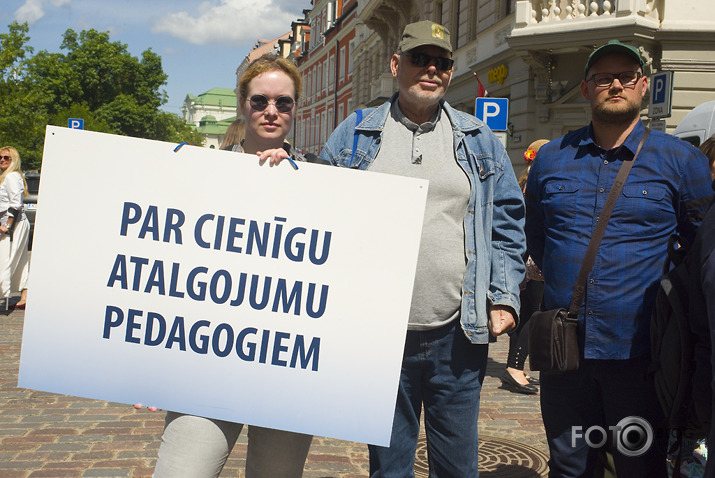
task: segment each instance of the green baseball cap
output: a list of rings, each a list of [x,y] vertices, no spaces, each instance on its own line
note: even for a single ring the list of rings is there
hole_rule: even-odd
[[[642,70],[644,71],[645,63],[636,47],[624,44],[617,40],[610,40],[607,44],[603,45],[592,52],[589,57],[584,70],[584,75],[587,75],[589,69],[600,59],[606,55],[613,53],[618,53],[626,55],[632,58],[638,62]]]
[[[450,39],[450,33],[448,29],[434,22],[425,20],[419,22],[408,24],[405,28],[398,47],[399,52],[406,52],[417,47],[427,45],[432,45],[448,51],[452,54],[452,47]]]

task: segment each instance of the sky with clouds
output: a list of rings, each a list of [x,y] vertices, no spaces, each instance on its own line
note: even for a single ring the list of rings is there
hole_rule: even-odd
[[[63,34],[68,28],[78,32],[92,28],[101,32],[110,31],[110,41],[126,44],[129,52],[139,59],[142,52],[150,48],[161,57],[164,71],[169,77],[165,86],[169,99],[162,109],[178,114],[187,94],[197,95],[215,87],[234,88],[236,83],[235,70],[258,39],[274,39],[289,31],[292,22],[303,17],[302,10],[311,8],[311,0],[208,0],[201,2],[185,0],[1,0],[0,5],[0,33],[7,33],[9,24],[14,21],[29,24],[29,45],[37,51],[59,52]]]

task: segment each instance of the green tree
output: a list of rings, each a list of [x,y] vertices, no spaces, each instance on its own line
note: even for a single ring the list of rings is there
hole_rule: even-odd
[[[26,23],[21,25],[15,22],[9,25],[8,33],[0,34],[0,46],[3,46],[0,50],[0,72],[3,78],[16,78],[22,74],[22,61],[27,54],[32,54],[33,48],[25,45],[29,39],[28,33],[29,29]]]
[[[23,159],[23,166],[28,169],[35,167],[40,162],[32,159],[41,157],[41,150],[44,139],[44,126],[46,122],[46,114],[42,102],[41,94],[26,83],[27,71],[27,56],[32,54],[32,48],[26,45],[29,39],[27,24],[20,24],[14,22],[9,25],[8,33],[0,34],[0,113],[0,142],[2,146],[9,145],[16,146]]]
[[[82,118],[84,121],[84,129],[93,131],[112,134],[115,130],[93,112],[84,104],[79,103],[71,105],[69,108],[54,113],[49,116],[48,124],[63,126],[67,126],[69,118]]]
[[[27,24],[12,22],[7,34],[0,34],[0,105],[2,111],[13,111],[11,118],[0,118],[0,142],[16,144],[23,157],[23,166],[27,169],[38,168],[41,162],[45,125],[66,126],[68,118],[84,118],[86,129],[97,131],[171,142],[185,142],[200,144],[204,141],[193,128],[177,116],[158,109],[168,100],[163,88],[168,77],[163,70],[160,57],[150,49],[143,52],[139,60],[128,52],[126,44],[111,41],[108,32],[99,32],[93,29],[77,33],[69,28],[63,35],[61,46],[62,53],[50,53],[44,50],[33,56],[31,47],[25,46],[29,40]]]

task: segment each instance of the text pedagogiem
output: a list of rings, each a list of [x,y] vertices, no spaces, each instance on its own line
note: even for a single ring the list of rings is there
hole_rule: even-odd
[[[106,287],[203,302],[207,301],[232,307],[309,317],[316,320],[322,317],[326,309],[329,286],[277,277],[263,276],[244,271],[212,270],[201,265],[186,271],[177,261],[168,264],[161,260],[117,254]],[[188,323],[183,316],[175,316],[170,324],[160,313],[107,305],[104,319],[103,338],[108,339],[123,326],[125,342],[190,351],[200,354],[213,354],[219,357],[235,356],[245,361],[317,371],[319,362],[320,338],[247,327],[237,331],[229,324],[200,320]],[[205,214],[194,221],[190,243],[204,249],[211,249],[272,259],[287,259],[293,262],[308,262],[316,266],[323,266],[328,259],[332,235],[330,231],[307,230],[303,227],[289,227],[287,218],[277,216],[270,222]],[[136,203],[124,202],[119,235],[136,234],[138,238],[183,245],[186,216],[181,210],[166,208],[164,224],[161,230],[158,207],[150,205],[144,210]]]

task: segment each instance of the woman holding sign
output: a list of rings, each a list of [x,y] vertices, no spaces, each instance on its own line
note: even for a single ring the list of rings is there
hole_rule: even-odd
[[[19,153],[13,146],[0,147],[0,298],[5,298],[6,312],[12,290],[21,291],[21,300],[16,304],[16,308],[25,309],[29,263],[28,243],[29,239],[29,222],[24,212],[23,203],[23,197],[27,195],[27,184],[21,171],[21,161]]]
[[[246,122],[244,140],[233,148],[234,151],[257,155],[261,161],[279,162],[284,159],[295,161],[306,161],[305,157],[284,142],[292,126],[295,105],[301,86],[300,76],[292,62],[276,55],[266,54],[254,61],[243,74],[239,82],[239,95],[240,107]],[[154,478],[175,477],[218,477],[243,427],[241,424],[172,412],[167,412],[164,431],[154,474]],[[313,436],[253,426],[249,426],[245,478],[300,478]],[[250,387],[245,388],[250,394]]]

